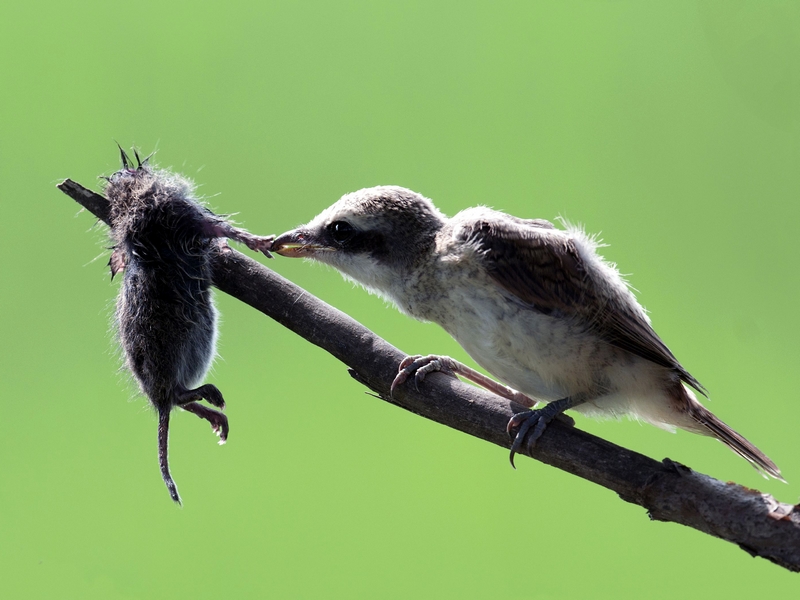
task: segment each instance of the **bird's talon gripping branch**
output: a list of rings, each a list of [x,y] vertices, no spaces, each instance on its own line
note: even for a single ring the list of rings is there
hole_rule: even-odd
[[[525,416],[533,411],[524,411],[519,413],[515,413],[509,420],[506,427],[506,432],[510,437],[514,437],[513,431],[525,420]]]
[[[515,454],[522,448],[529,431],[533,428],[527,442],[527,450],[532,449],[551,421],[560,415],[566,410],[580,404],[583,401],[579,398],[566,398],[549,403],[541,409],[525,411],[514,414],[509,421],[506,428],[510,436],[515,429],[519,428],[512,444],[509,457],[511,466],[515,468],[514,459]]]
[[[421,358],[421,355],[411,355],[402,360],[398,367],[398,371],[390,387],[390,396],[393,396],[395,389],[407,381],[408,376],[414,371],[408,368],[418,359]]]
[[[439,372],[456,378],[456,374],[455,372],[448,363],[447,357],[430,356],[423,359],[425,363],[418,367],[415,374],[415,381],[417,389],[419,390],[419,385],[425,378],[427,374],[434,372]]]
[[[402,361],[398,367],[399,371],[403,371],[412,364],[423,357],[423,355],[409,355]]]
[[[420,391],[420,385],[429,373],[439,372],[456,378],[456,371],[454,367],[453,362],[449,357],[434,355],[423,356],[421,355],[413,355],[405,358],[400,364],[398,368],[398,373],[392,383],[389,394],[393,394],[398,385],[402,385],[413,373],[416,391]]]
[[[537,440],[546,427],[546,423],[542,419],[542,409],[537,410],[525,411],[514,415],[509,421],[506,429],[510,436],[516,428],[519,428],[514,438],[510,451],[509,459],[512,467],[515,468],[514,456],[520,449],[530,428],[537,424],[537,426],[528,443],[529,448],[534,447]],[[545,427],[538,427],[539,423],[544,423]]]

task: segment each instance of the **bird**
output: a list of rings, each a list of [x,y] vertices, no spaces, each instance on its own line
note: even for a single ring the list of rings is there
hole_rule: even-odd
[[[684,368],[652,328],[649,317],[616,267],[598,253],[599,241],[566,221],[562,229],[544,219],[523,219],[483,206],[467,208],[449,219],[425,196],[399,186],[376,186],[346,194],[306,224],[276,237],[270,250],[284,257],[305,257],[334,267],[345,277],[386,300],[414,319],[439,324],[495,380],[447,356],[411,355],[401,362],[391,388],[392,393],[412,376],[417,386],[433,371],[459,375],[527,408],[510,418],[507,429],[512,439],[510,461],[522,447],[532,448],[551,421],[568,410],[599,418],[629,416],[673,432],[677,428],[718,439],[764,474],[783,481],[779,467],[761,451],[704,407],[694,392],[706,395],[706,389]]]

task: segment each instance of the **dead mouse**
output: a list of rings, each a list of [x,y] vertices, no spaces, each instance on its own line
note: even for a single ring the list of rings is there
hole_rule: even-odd
[[[173,500],[180,505],[181,500],[168,468],[168,435],[170,411],[177,406],[207,420],[224,444],[229,429],[226,415],[196,402],[202,399],[221,410],[226,405],[217,386],[202,383],[215,355],[217,336],[217,313],[212,300],[210,255],[217,238],[234,239],[269,257],[273,236],[259,237],[232,226],[228,220],[211,212],[195,198],[193,183],[179,175],[153,167],[134,150],[136,166],[120,147],[123,168],[106,179],[105,190],[111,209],[113,250],[109,263],[112,277],[121,271],[124,277],[116,304],[115,320],[127,367],[158,413],[158,451],[161,474]]]

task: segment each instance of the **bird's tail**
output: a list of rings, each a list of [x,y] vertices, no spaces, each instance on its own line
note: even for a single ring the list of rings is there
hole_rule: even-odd
[[[697,401],[690,397],[688,413],[692,420],[698,427],[694,430],[699,433],[712,436],[722,442],[737,454],[749,462],[759,471],[774,478],[785,482],[777,465],[755,446],[715,416]]]
[[[158,439],[158,454],[161,474],[173,501],[181,506],[181,500],[176,485],[170,473],[168,463],[168,439],[170,412],[170,406],[159,410]]]

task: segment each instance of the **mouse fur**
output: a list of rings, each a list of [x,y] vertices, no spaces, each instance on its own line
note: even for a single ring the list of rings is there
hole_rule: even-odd
[[[109,263],[112,277],[122,272],[123,278],[116,305],[115,322],[126,366],[158,414],[158,452],[161,474],[172,499],[180,505],[181,499],[168,467],[168,438],[170,415],[173,408],[180,407],[208,421],[223,444],[229,433],[228,418],[221,412],[198,403],[202,400],[221,410],[226,405],[217,386],[202,383],[216,354],[218,314],[211,293],[211,252],[219,237],[235,239],[268,256],[273,236],[259,237],[234,227],[224,218],[213,213],[198,201],[192,182],[182,176],[154,167],[134,150],[136,166],[120,147],[122,168],[107,178],[104,191],[110,203],[113,249]]]

